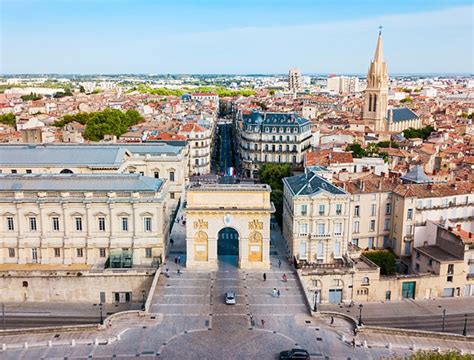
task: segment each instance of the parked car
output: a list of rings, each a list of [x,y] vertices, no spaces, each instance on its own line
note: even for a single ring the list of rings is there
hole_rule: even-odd
[[[279,359],[282,360],[310,360],[310,357],[309,352],[303,349],[298,349],[294,348],[296,349],[292,349],[285,351],[280,352]]]
[[[235,305],[236,303],[235,292],[231,291],[227,291],[225,295],[225,302],[226,304]]]

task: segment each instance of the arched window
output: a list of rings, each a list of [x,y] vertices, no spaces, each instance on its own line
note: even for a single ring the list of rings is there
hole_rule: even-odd
[[[372,111],[372,96],[373,95],[369,94],[369,100],[368,111]]]
[[[369,279],[370,278],[366,276],[366,277],[363,278],[362,283],[364,285],[368,285],[370,281]]]
[[[375,112],[377,109],[377,95],[374,95],[373,106],[373,111]]]
[[[60,174],[73,174],[73,171],[69,169],[64,169],[60,171]]]

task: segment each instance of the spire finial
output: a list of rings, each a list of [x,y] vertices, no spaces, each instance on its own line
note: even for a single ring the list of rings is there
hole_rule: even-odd
[[[381,25],[380,24],[378,28],[379,30],[379,35],[383,34],[382,33],[383,26]]]

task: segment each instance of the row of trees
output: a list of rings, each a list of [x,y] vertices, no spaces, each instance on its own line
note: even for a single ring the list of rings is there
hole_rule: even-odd
[[[84,125],[85,125],[84,139],[85,138],[92,141],[99,141],[103,139],[105,135],[114,135],[119,136],[128,131],[129,127],[137,124],[143,122],[143,118],[136,110],[130,109],[125,112],[115,109],[106,109],[100,112],[80,113],[72,115],[66,115],[60,120],[56,121],[53,125],[57,127],[62,127],[71,122],[75,121]]]
[[[429,125],[425,127],[420,129],[409,128],[403,131],[403,134],[406,139],[415,138],[420,138],[424,140],[427,139],[434,130],[434,126]]]
[[[354,143],[346,146],[346,151],[351,151],[354,158],[371,157],[379,157],[383,158],[387,163],[388,159],[388,154],[379,148],[389,147],[387,146],[380,146],[376,143],[369,143],[365,149],[359,143]],[[383,143],[382,145],[388,145]]]
[[[242,95],[243,96],[248,96],[255,95],[255,91],[251,89],[246,89],[234,90],[228,89],[224,87],[214,87],[210,86],[206,87],[188,88],[177,89],[159,88],[153,88],[147,85],[141,84],[131,89],[134,91],[138,91],[144,93],[155,95],[170,96],[182,96],[183,94],[195,92],[209,93],[210,92],[215,93],[221,97]]]
[[[29,93],[31,94],[22,95],[21,98],[24,101],[33,101],[42,99],[42,95],[31,92]]]

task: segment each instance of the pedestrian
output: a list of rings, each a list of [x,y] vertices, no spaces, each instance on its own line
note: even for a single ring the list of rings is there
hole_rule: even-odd
[[[265,325],[265,323],[264,319],[261,319],[261,324],[263,329]]]
[[[281,268],[281,263],[282,265],[281,259],[279,259],[278,264],[279,268]]]
[[[279,299],[280,295],[280,291],[278,288],[277,292],[277,296]]]
[[[110,319],[109,319],[107,324],[109,328],[112,326],[112,323]]]
[[[355,338],[353,338],[352,341],[352,347],[355,348],[356,342],[355,343]]]
[[[277,296],[277,289],[275,288],[273,288],[272,292],[272,296],[275,297]]]
[[[177,270],[177,275],[180,276],[181,274],[181,272],[179,268]]]
[[[174,260],[175,264],[177,264],[177,258],[175,255]]]
[[[333,325],[334,321],[334,317],[332,315],[331,318],[330,324]]]
[[[251,325],[252,327],[254,325],[253,316],[252,312],[250,315],[250,319]]]
[[[180,255],[178,255],[177,260],[178,265],[180,265],[181,258]]]
[[[282,278],[284,282],[287,282],[287,278],[286,274],[283,274]]]
[[[169,277],[169,270],[170,269],[166,268],[166,273],[165,271],[166,277],[170,278]]]
[[[173,247],[174,241],[171,237],[170,241],[171,247],[172,245]]]
[[[266,281],[266,273],[263,273],[263,281]]]

